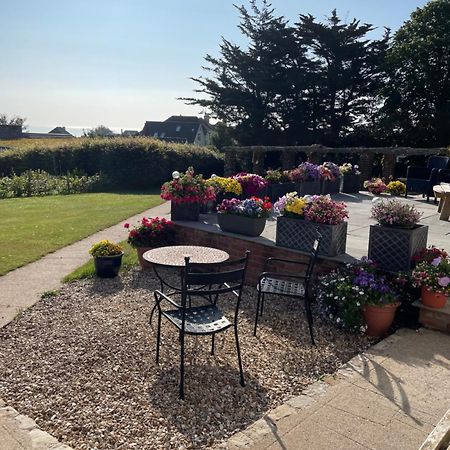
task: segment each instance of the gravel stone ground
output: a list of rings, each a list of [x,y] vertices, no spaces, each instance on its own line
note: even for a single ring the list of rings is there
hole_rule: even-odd
[[[153,274],[135,269],[114,280],[89,279],[66,285],[57,296],[43,299],[0,331],[0,397],[13,407],[36,420],[37,425],[74,449],[201,449],[219,445],[230,436],[258,419],[268,411],[301,392],[305,387],[325,374],[333,373],[338,367],[371,344],[369,338],[346,334],[316,319],[317,348],[311,347],[302,305],[290,299],[268,298],[256,339],[252,333],[256,301],[256,289],[246,288],[241,307],[239,331],[247,387],[240,387],[234,339],[232,328],[216,337],[216,356],[210,356],[210,337],[187,337],[186,352],[186,400],[178,400],[179,343],[176,330],[163,319],[161,364],[155,365],[155,325],[151,329],[147,321],[153,304],[153,290],[159,286]],[[221,300],[221,308],[231,316],[234,305],[230,297]]]

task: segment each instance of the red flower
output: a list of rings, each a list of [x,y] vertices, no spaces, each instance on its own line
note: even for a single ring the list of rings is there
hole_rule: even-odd
[[[128,229],[130,226],[130,224],[129,223],[125,223],[124,226],[124,228]]]

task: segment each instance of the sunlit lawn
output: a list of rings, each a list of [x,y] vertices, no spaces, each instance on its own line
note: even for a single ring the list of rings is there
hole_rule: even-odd
[[[0,275],[37,259],[48,253],[70,244],[90,235],[97,231],[113,225],[128,217],[160,204],[161,200],[158,194],[140,193],[93,193],[62,196],[55,196],[7,199],[0,200]]]

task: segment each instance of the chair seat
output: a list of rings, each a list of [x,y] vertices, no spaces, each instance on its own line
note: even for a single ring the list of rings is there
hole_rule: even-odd
[[[268,277],[263,277],[260,283],[261,289],[258,284],[258,291],[260,288],[262,293],[275,294],[285,295],[292,296],[304,296],[305,292],[304,284],[302,282]]]
[[[222,331],[231,326],[230,321],[226,318],[218,307],[214,305],[203,305],[205,306],[194,307],[185,309],[185,333],[190,334],[204,335]],[[170,320],[181,331],[182,313],[181,309],[176,310],[162,311],[162,314]]]

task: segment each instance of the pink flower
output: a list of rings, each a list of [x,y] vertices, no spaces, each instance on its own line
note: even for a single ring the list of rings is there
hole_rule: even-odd
[[[447,287],[450,283],[450,277],[446,276],[444,277],[438,278],[438,282],[439,286],[443,287]]]

